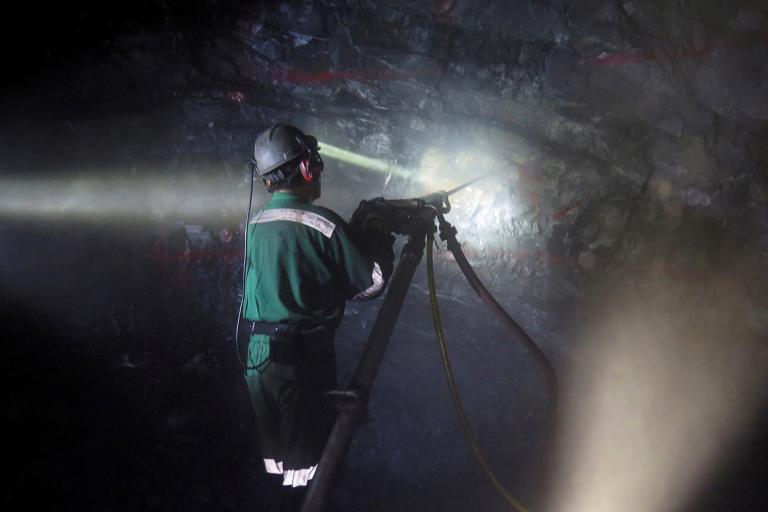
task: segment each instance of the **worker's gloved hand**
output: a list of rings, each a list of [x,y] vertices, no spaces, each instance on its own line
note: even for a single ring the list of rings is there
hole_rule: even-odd
[[[374,259],[380,266],[385,276],[390,276],[393,267],[394,257],[393,245],[395,238],[389,230],[386,219],[382,211],[383,198],[377,198],[367,201],[362,201],[350,219],[350,233],[357,247],[363,252]]]
[[[359,248],[366,254],[379,264],[379,265],[386,280],[392,273],[394,262],[394,254],[393,245],[396,238],[390,234],[370,232],[364,234],[360,242]]]

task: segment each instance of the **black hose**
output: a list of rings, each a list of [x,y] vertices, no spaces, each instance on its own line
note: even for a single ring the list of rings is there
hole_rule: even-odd
[[[548,401],[547,416],[549,425],[552,429],[556,423],[556,417],[558,402],[558,380],[554,369],[549,360],[544,353],[525,331],[505,310],[485,287],[468,261],[461,248],[461,244],[456,239],[456,230],[451,224],[447,222],[442,214],[438,212],[437,216],[439,222],[441,239],[447,242],[448,247],[464,275],[481,300],[486,303],[501,322],[512,332],[515,337],[532,355],[543,371],[546,380],[548,393]]]

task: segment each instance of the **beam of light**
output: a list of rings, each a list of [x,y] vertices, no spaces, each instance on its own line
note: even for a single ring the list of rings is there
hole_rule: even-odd
[[[366,169],[379,173],[406,178],[414,177],[417,173],[413,171],[382,160],[364,156],[354,152],[337,147],[325,142],[318,141],[320,148],[320,152],[322,156],[338,160]]]
[[[235,222],[242,217],[247,200],[248,186],[234,187],[228,180],[209,178],[198,178],[194,180],[162,177],[162,173],[158,172],[154,177],[137,177],[127,173],[112,177],[97,174],[66,179],[60,177],[50,178],[7,178],[0,180],[0,216],[7,218],[54,220],[89,220],[150,221],[183,219],[189,221],[221,220]],[[255,207],[264,202],[266,198],[259,194],[255,199]]]
[[[371,171],[403,178],[410,184],[407,188],[398,190],[394,197],[419,196],[438,191],[446,191],[484,174],[496,174],[489,179],[477,182],[450,197],[452,207],[451,222],[460,230],[462,241],[469,245],[469,254],[477,254],[481,260],[486,255],[512,254],[509,241],[513,237],[539,234],[539,226],[520,217],[532,207],[523,197],[529,196],[531,173],[522,166],[496,155],[487,149],[447,148],[432,147],[425,150],[417,167],[409,169],[381,160],[368,157],[319,141],[321,155]]]
[[[607,297],[600,313],[590,320],[595,327],[567,383],[561,430],[562,452],[556,473],[553,506],[547,509],[557,512],[668,512],[684,510],[713,476],[714,471],[739,449],[738,436],[746,431],[764,396],[768,363],[765,345],[760,343],[754,319],[760,317],[745,288],[736,279],[726,276],[700,276],[694,280],[678,282],[668,278],[657,284],[646,278],[629,292]]]
[[[139,173],[112,170],[73,177],[0,178],[0,216],[26,219],[148,221],[222,222],[233,223],[242,218],[248,196],[247,180],[236,186],[215,168],[191,177],[186,175],[171,177],[159,170],[143,169]],[[319,145],[323,157],[345,162],[363,170],[401,179],[398,186],[383,193],[389,198],[414,197],[452,188],[489,171],[497,171],[499,176],[472,184],[451,197],[453,208],[451,220],[462,232],[463,241],[476,253],[487,248],[501,248],[512,233],[520,234],[529,228],[517,224],[517,217],[527,210],[524,202],[512,189],[525,181],[518,166],[484,151],[454,148],[428,148],[417,166],[409,168],[349,151],[321,141]],[[337,190],[326,189],[327,194],[321,201],[333,200],[328,206],[337,209],[354,205],[366,197],[351,198]],[[258,182],[255,186],[254,208],[259,208],[269,197]],[[504,247],[508,254],[516,248]],[[382,192],[372,191],[375,196]]]
[[[407,191],[413,195],[422,195],[453,188],[482,174],[495,171],[498,173],[496,179],[482,181],[467,187],[450,199],[463,227],[498,232],[504,224],[523,211],[519,201],[514,201],[508,187],[499,187],[499,179],[510,181],[518,180],[519,166],[493,156],[486,151],[466,150],[447,150],[440,148],[429,148],[423,153],[419,166],[413,169],[404,168],[379,159],[372,158],[319,141],[321,155],[325,157],[336,159],[367,170],[408,179],[413,184]]]

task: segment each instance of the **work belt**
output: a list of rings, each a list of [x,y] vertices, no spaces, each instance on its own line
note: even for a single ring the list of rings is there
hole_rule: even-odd
[[[264,335],[269,336],[270,353],[269,360],[275,363],[289,365],[295,365],[301,360],[305,353],[304,343],[307,337],[302,334],[309,333],[317,330],[329,328],[322,325],[310,325],[264,322],[251,322],[251,335]]]

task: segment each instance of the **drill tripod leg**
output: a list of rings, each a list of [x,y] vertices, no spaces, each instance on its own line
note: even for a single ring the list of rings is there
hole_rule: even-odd
[[[335,422],[302,506],[301,512],[322,512],[326,507],[331,490],[345,457],[354,434],[362,419],[366,416],[367,397],[371,389],[415,271],[424,255],[426,232],[410,237],[402,252],[396,269],[391,279],[389,287],[374,324],[362,356],[348,389],[366,398],[362,406],[340,411]]]

